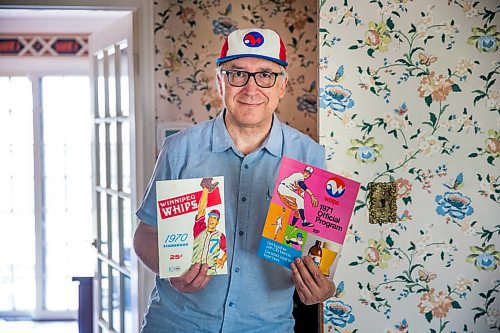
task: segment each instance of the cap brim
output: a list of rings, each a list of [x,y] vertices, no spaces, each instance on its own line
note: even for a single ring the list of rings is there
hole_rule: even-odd
[[[216,59],[216,64],[219,65],[225,62],[236,59],[246,57],[251,57],[265,59],[277,63],[282,66],[287,67],[288,66],[288,62],[278,59],[261,55],[251,54],[237,54],[239,55],[234,55]]]

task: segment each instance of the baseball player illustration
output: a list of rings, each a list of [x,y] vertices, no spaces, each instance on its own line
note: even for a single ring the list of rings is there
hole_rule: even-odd
[[[294,227],[300,216],[302,220],[302,227],[312,227],[315,225],[305,220],[304,207],[304,193],[307,193],[310,197],[313,208],[318,206],[318,201],[316,197],[308,187],[305,182],[313,173],[313,167],[308,166],[301,172],[294,173],[289,176],[281,180],[277,190],[278,195],[283,203],[293,211],[295,212],[291,223]]]
[[[273,240],[277,241],[277,236],[279,232],[279,231],[283,229],[283,224],[282,224],[286,209],[287,208],[283,207],[281,216],[277,216],[276,219],[275,223],[271,224],[276,226],[274,234]]]
[[[214,190],[217,186],[218,182],[212,183],[213,178],[203,178],[200,185],[203,188],[201,197],[198,203],[198,211],[193,229],[194,242],[193,249],[192,263],[207,263],[209,267],[208,274],[215,274],[218,268],[223,268],[227,259],[226,248],[226,238],[224,234],[216,229],[220,219],[220,212],[216,209],[211,210],[208,214],[207,223],[205,216],[208,198],[208,194]]]
[[[299,231],[296,235],[296,237],[290,238],[288,236],[285,236],[285,241],[287,245],[291,244],[291,247],[295,249],[300,251],[302,249],[303,241],[303,234],[300,232]]]

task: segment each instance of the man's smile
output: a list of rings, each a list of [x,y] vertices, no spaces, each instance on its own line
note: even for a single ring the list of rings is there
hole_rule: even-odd
[[[243,104],[247,106],[258,106],[264,104],[264,102],[247,101],[238,100],[238,103]]]

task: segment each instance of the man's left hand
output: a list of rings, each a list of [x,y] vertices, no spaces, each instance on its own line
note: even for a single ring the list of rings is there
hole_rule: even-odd
[[[317,304],[328,299],[334,295],[336,289],[335,285],[326,278],[322,273],[319,268],[309,256],[306,256],[302,258],[296,258],[295,262],[291,263],[292,275],[292,279],[295,285],[298,294],[302,302],[307,305]]]

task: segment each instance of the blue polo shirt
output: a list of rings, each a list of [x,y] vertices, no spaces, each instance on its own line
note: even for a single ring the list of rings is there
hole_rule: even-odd
[[[165,140],[141,206],[137,212],[137,217],[143,222],[156,227],[156,180],[224,176],[224,187],[228,275],[216,275],[203,290],[194,294],[180,293],[171,287],[168,280],[157,277],[143,325],[142,333],[186,332],[293,332],[294,321],[292,314],[294,285],[291,278],[291,270],[257,257],[259,243],[282,156],[286,156],[321,168],[325,167],[324,149],[307,136],[280,122],[275,114],[269,136],[260,148],[245,156],[235,146],[225,126],[223,111],[215,119],[201,123],[169,137]]]

